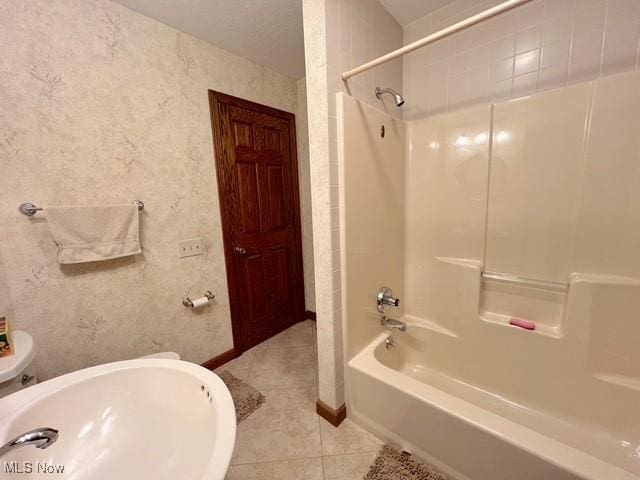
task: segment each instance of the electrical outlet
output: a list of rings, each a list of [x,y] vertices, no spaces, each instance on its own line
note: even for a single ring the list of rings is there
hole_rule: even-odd
[[[182,240],[178,242],[179,250],[179,256],[180,258],[199,255],[204,255],[204,249],[203,242],[202,238],[195,238],[191,239]]]

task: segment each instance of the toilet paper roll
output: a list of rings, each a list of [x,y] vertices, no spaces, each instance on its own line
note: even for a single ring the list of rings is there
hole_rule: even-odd
[[[202,297],[200,298],[195,299],[191,302],[193,303],[193,308],[195,309],[200,308],[208,304],[209,303],[209,299],[206,297]]]

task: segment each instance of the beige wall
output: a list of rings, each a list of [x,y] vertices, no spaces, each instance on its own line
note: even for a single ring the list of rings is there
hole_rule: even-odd
[[[346,362],[382,331],[379,314],[376,309],[376,295],[382,286],[391,287],[404,308],[405,194],[405,153],[406,127],[403,121],[340,93],[338,104],[341,120],[340,165],[342,186],[341,190],[343,241],[343,269],[346,340]],[[390,309],[389,316],[399,319],[400,310]],[[381,138],[380,131],[381,125],[385,126],[385,136]]]
[[[521,96],[564,85],[589,80],[613,73],[637,68],[640,49],[640,2],[633,0],[536,0],[478,25],[453,36],[404,56],[404,88],[407,100],[405,108],[406,118],[415,118],[475,103],[488,103]],[[501,2],[503,0],[470,0],[454,2],[404,27],[404,42],[407,44]]]
[[[189,361],[203,362],[232,348],[232,341],[207,93],[210,88],[292,112],[297,112],[297,82],[105,0],[71,1],[13,0],[0,3],[0,63],[0,165],[2,171],[0,213],[0,314],[8,314],[16,327],[34,335],[38,349],[36,364],[43,379],[86,366],[162,350],[175,350]],[[143,255],[101,263],[61,266],[56,263],[56,249],[42,213],[30,219],[17,213],[17,206],[26,200],[41,205],[124,202],[140,198],[146,206],[141,218]],[[206,246],[205,256],[178,259],[177,240],[202,236]],[[196,313],[182,306],[181,299],[184,295],[200,296],[209,288],[216,294],[215,304]]]
[[[371,97],[376,83],[400,89],[402,82],[402,65],[398,60],[344,85],[340,78],[341,72],[402,45],[402,28],[377,0],[303,0],[303,12],[308,100],[311,188],[313,211],[313,229],[314,257],[319,369],[319,398],[334,409],[344,404],[344,392],[340,253],[338,154],[338,119],[336,113],[336,93],[344,91],[384,109],[385,105]],[[399,110],[392,113],[399,115]]]
[[[408,143],[406,162],[405,286],[406,298],[404,302],[405,311],[408,315],[433,321],[450,330],[460,326],[461,310],[460,291],[464,289],[464,280],[474,263],[481,267],[484,251],[489,162],[489,138],[491,123],[491,106],[480,106],[407,123]],[[471,303],[478,301],[469,296]]]
[[[312,212],[311,199],[309,155],[307,109],[306,78],[302,77],[296,81],[297,93],[297,115],[296,119],[297,129],[300,196],[300,203],[302,230],[303,263],[305,290],[305,300],[306,310],[315,311],[315,298],[313,252]]]
[[[568,302],[576,302],[574,295],[582,295],[579,284],[598,283],[603,304],[592,307],[590,298],[579,304],[595,327],[604,331],[611,322],[603,306],[620,294],[621,299],[640,282],[640,257],[635,250],[640,240],[638,197],[640,193],[638,123],[632,120],[640,107],[640,72],[628,72],[540,93],[526,98],[469,108],[407,123],[410,147],[407,159],[405,281],[405,314],[432,322],[458,335],[466,331],[477,318],[504,325],[512,315],[536,321],[538,333],[559,339],[568,333],[589,338],[589,331],[577,329],[567,311]],[[516,282],[482,279],[480,297],[460,294],[467,277],[480,282],[477,269],[505,276],[515,276],[534,281]],[[590,337],[589,343],[631,362],[630,350],[620,353],[626,343],[602,345],[603,338],[622,337],[622,324],[605,335]],[[619,300],[630,311],[637,307],[631,302]],[[622,361],[614,369],[623,370]]]
[[[500,272],[548,281],[565,282],[571,272],[572,244],[584,178],[584,144],[592,91],[590,83],[581,83],[517,101],[495,103],[493,114],[494,137],[489,178],[488,216],[485,255],[485,269],[492,272]]]

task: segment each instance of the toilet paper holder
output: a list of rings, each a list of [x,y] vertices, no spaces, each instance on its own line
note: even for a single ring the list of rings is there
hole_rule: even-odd
[[[187,307],[195,308],[193,300],[191,298],[187,296],[182,301],[183,305]],[[204,294],[204,297],[209,301],[214,300],[215,296],[211,291],[207,290]]]

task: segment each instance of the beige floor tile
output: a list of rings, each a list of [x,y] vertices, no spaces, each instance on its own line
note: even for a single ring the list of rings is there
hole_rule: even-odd
[[[322,458],[309,458],[307,459],[293,460],[276,462],[236,465],[231,466],[227,475],[226,480],[322,480],[323,476]]]
[[[377,452],[364,453],[332,456],[327,456],[323,457],[324,480],[362,480],[375,460]]]
[[[258,345],[255,348],[260,350],[268,348],[285,348],[303,346],[313,346],[315,342],[315,337],[313,327],[314,322],[310,320],[305,320],[294,325],[282,332]]]
[[[313,388],[302,388],[298,389],[262,390],[266,398],[266,403],[238,426],[236,445],[232,464],[256,463],[310,457],[320,457],[321,453],[319,418],[315,412],[315,392]]]
[[[215,373],[223,370],[227,370],[236,377],[245,381],[248,379],[250,368],[253,362],[257,350],[251,349],[251,350],[244,352],[240,357],[236,358],[216,369]]]
[[[335,427],[322,418],[320,421],[321,425],[322,447],[323,455],[337,455],[368,452],[377,452],[382,443],[378,438],[363,429],[347,418],[341,423],[339,427]]]
[[[270,348],[258,351],[255,356],[248,381],[257,390],[269,389],[312,386],[316,383],[316,364],[315,353],[312,346],[304,346],[300,347],[280,348]]]

